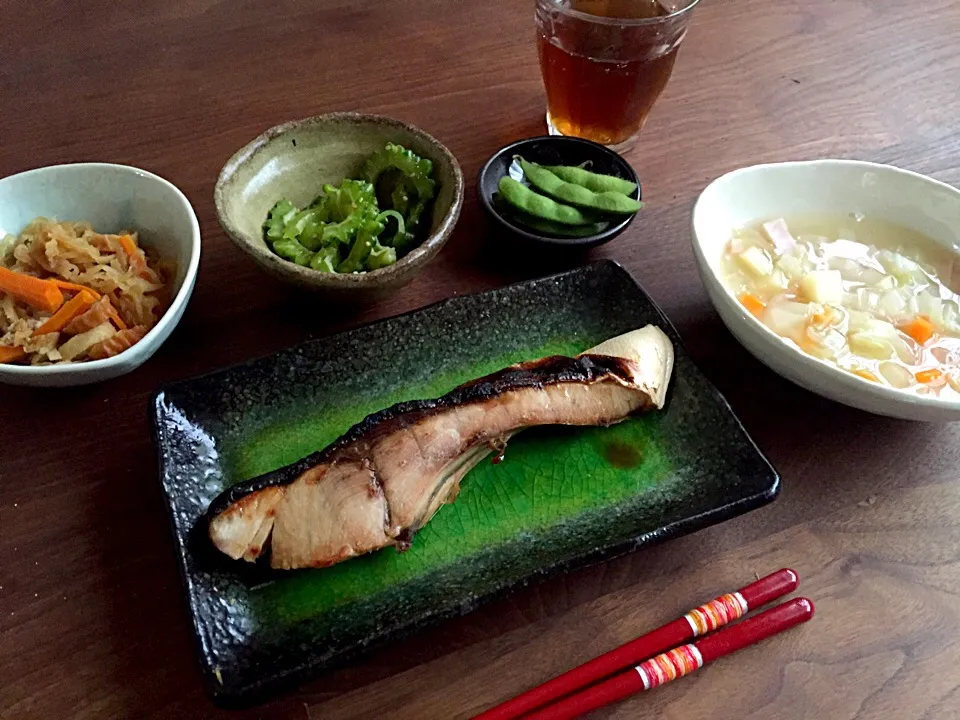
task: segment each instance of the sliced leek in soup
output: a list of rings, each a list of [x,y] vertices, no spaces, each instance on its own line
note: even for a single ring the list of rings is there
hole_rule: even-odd
[[[920,234],[896,225],[852,214],[848,216],[777,218],[735,231],[724,253],[724,281],[744,307],[774,332],[804,352],[872,382],[920,394],[960,400],[960,294],[960,256]]]

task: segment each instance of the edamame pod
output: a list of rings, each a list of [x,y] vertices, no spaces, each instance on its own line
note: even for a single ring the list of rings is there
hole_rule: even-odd
[[[611,192],[616,192],[630,196],[637,190],[637,184],[633,182],[617,176],[592,172],[578,166],[541,166],[566,182],[576,184],[598,193]]]
[[[618,192],[609,192],[596,193],[582,186],[567,182],[541,166],[521,159],[520,164],[526,178],[533,186],[561,202],[614,214],[633,214],[643,207],[643,203]]]
[[[516,180],[508,176],[503,176],[499,182],[498,189],[504,200],[518,210],[540,218],[565,225],[577,226],[591,224],[591,220],[576,208],[564,205],[537,193]]]
[[[566,238],[577,238],[588,237],[602,232],[608,228],[610,223],[606,221],[597,222],[587,225],[578,226],[564,225],[553,221],[549,221],[517,210],[504,199],[499,192],[494,194],[493,199],[494,205],[501,214],[513,222],[520,225],[541,235],[548,235]]]

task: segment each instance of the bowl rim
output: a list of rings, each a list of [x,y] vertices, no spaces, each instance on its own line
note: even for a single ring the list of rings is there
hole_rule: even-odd
[[[454,154],[434,136],[420,128],[407,122],[383,115],[353,112],[333,112],[287,121],[268,128],[238,150],[230,157],[221,169],[214,188],[214,203],[219,223],[229,238],[241,249],[260,261],[282,273],[316,286],[322,285],[331,289],[368,288],[381,280],[387,283],[399,270],[430,260],[448,240],[459,218],[464,198],[464,182],[462,170]],[[435,230],[418,246],[390,266],[358,274],[350,273],[328,273],[297,265],[276,255],[265,246],[255,242],[235,224],[225,210],[225,185],[241,166],[272,141],[292,131],[311,126],[345,122],[360,125],[372,123],[390,126],[416,136],[433,147],[448,162],[454,173],[453,201]]]
[[[12,376],[62,376],[74,374],[86,374],[124,365],[136,351],[153,346],[158,336],[166,330],[178,310],[184,306],[192,292],[198,271],[201,251],[201,237],[199,223],[193,207],[183,192],[175,185],[159,175],[135,166],[103,162],[79,162],[52,165],[29,169],[0,179],[0,185],[26,176],[49,174],[56,172],[77,172],[107,170],[139,175],[171,190],[181,210],[185,212],[191,226],[190,255],[179,290],[163,315],[144,337],[132,347],[110,358],[72,363],[37,366],[8,364],[0,366],[0,375]]]
[[[504,155],[529,144],[548,142],[560,145],[582,145],[611,156],[629,169],[630,177],[637,185],[637,199],[642,199],[642,186],[639,176],[629,161],[614,150],[588,139],[557,135],[541,135],[516,141],[500,148],[485,162],[478,174],[477,192],[486,211],[502,226],[512,232],[533,242],[567,247],[594,246],[613,239],[633,223],[639,213],[634,213],[601,232],[582,237],[563,237],[541,234],[513,223],[499,212],[483,189],[485,178],[491,173],[494,163]]]
[[[695,259],[712,303],[717,305],[717,297],[722,298],[731,314],[739,319],[740,323],[753,330],[756,338],[784,357],[790,356],[800,372],[831,376],[852,390],[891,406],[908,406],[960,412],[960,400],[915,394],[874,382],[845,371],[827,361],[807,354],[792,345],[743,308],[707,260],[703,242],[697,230],[704,196],[719,183],[753,172],[820,166],[858,168],[889,175],[901,175],[947,191],[960,205],[960,189],[923,174],[891,165],[869,161],[827,158],[823,159],[762,163],[738,168],[719,176],[710,182],[697,197],[691,215],[691,235]],[[755,354],[732,333],[751,355],[783,377],[781,373]],[[711,292],[707,277],[711,278],[713,286],[721,288],[722,294]],[[810,391],[825,397],[823,392],[804,385]],[[846,405],[842,400],[827,398]],[[717,306],[722,320],[727,321]],[[960,259],[960,252],[954,251]]]

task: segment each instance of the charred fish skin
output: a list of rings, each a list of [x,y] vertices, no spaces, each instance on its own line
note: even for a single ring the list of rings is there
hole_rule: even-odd
[[[461,385],[439,399],[401,403],[368,416],[325,449],[287,467],[234,486],[220,495],[207,510],[208,534],[215,547],[232,558],[255,561],[270,543],[270,564],[275,568],[323,567],[391,545],[403,548],[443,504],[454,500],[463,477],[495,447],[501,448],[511,435],[533,425],[607,425],[622,421],[639,410],[663,407],[673,367],[673,345],[660,329],[649,326],[606,341],[576,358],[555,356],[518,364]]]
[[[288,485],[313,467],[332,460],[339,453],[361,458],[359,443],[370,442],[404,425],[412,425],[425,415],[461,405],[493,400],[507,391],[528,388],[541,389],[546,386],[564,383],[593,383],[609,374],[629,383],[631,375],[628,362],[618,357],[582,355],[577,357],[553,356],[518,364],[463,384],[438,399],[405,401],[369,415],[325,448],[291,464],[229,487],[214,499],[207,511],[208,518],[214,517],[248,494],[273,486]]]

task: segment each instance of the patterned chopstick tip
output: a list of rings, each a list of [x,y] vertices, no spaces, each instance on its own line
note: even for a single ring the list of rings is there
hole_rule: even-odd
[[[743,616],[748,610],[747,602],[739,591],[723,595],[687,613],[685,617],[691,628],[694,638],[712,631]]]
[[[648,690],[688,674],[703,666],[703,659],[700,652],[694,644],[688,644],[673,649],[647,660],[635,667],[644,685],[644,690]]]

